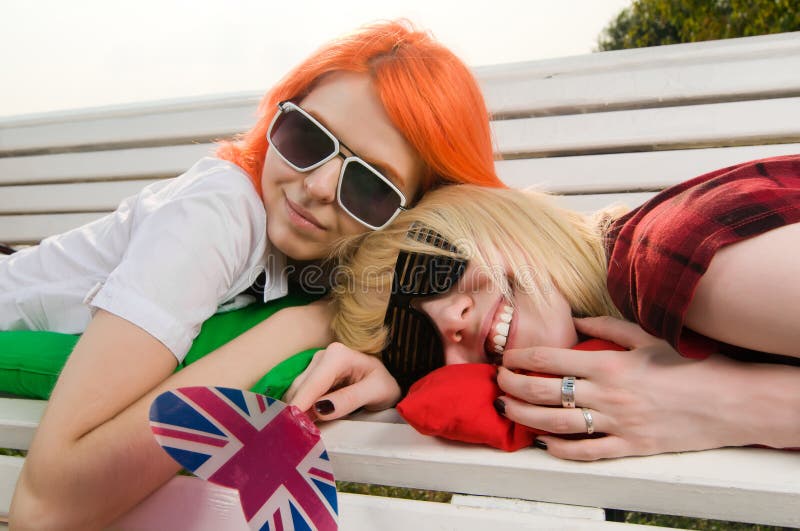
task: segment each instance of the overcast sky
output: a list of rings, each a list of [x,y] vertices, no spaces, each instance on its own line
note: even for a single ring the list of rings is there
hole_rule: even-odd
[[[471,66],[585,54],[593,51],[599,32],[630,0],[299,0],[0,0],[0,64],[2,68],[0,116],[43,112],[53,110],[266,89],[289,68],[323,42],[367,22],[404,16],[430,31]]]

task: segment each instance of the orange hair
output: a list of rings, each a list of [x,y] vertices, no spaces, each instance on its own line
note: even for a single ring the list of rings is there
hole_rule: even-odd
[[[427,33],[415,30],[409,21],[392,21],[372,25],[333,41],[318,50],[291,71],[263,97],[258,109],[258,121],[251,129],[232,142],[224,142],[218,147],[217,156],[237,164],[249,174],[259,190],[267,146],[266,133],[280,101],[300,99],[311,91],[318,80],[327,73],[338,71],[368,73],[372,78],[380,99],[391,121],[418,153],[427,168],[421,180],[421,193],[444,183],[467,183],[495,187],[506,187],[495,174],[489,116],[480,90],[471,72],[461,60]]]

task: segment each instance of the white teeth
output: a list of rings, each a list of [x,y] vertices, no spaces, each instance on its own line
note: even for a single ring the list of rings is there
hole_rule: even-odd
[[[493,329],[496,334],[492,338],[492,347],[493,351],[499,354],[502,354],[506,345],[510,328],[510,323],[513,318],[514,308],[508,305],[504,305],[498,317],[497,316],[498,322],[495,324]]]

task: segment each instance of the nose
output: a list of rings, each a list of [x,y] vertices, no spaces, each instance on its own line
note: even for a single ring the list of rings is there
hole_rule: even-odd
[[[473,299],[468,294],[453,292],[434,297],[421,299],[417,302],[418,308],[426,314],[434,324],[445,342],[445,348],[450,344],[458,344],[467,342],[474,333],[475,308]]]
[[[303,183],[304,189],[310,198],[323,203],[330,203],[334,201],[336,196],[336,191],[343,162],[339,156],[334,158],[310,172],[306,175]]]

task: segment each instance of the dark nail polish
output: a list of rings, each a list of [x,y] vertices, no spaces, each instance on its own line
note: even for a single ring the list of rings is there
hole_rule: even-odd
[[[543,450],[547,450],[548,446],[547,443],[539,439],[535,439],[533,443],[533,447],[534,445],[535,447]]]
[[[334,405],[331,400],[321,400],[315,403],[314,406],[316,412],[322,415],[327,415],[334,412]]]
[[[505,402],[499,398],[496,398],[493,403],[493,405],[495,409],[498,413],[502,415],[505,414]]]

